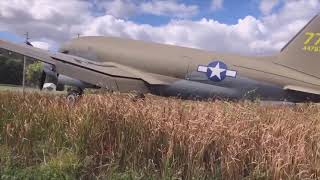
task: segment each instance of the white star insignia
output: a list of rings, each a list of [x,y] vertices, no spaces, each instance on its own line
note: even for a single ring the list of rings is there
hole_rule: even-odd
[[[207,73],[210,68],[211,74],[207,77],[210,78],[215,77],[215,76],[220,80],[222,80],[221,73],[226,72],[226,77],[231,77],[235,78],[237,76],[237,72],[236,71],[220,68],[220,62],[217,62],[216,66],[215,67],[211,67],[200,65],[198,67],[197,71],[200,72]]]
[[[221,80],[221,73],[226,71],[226,69],[221,69],[220,67],[220,63],[216,63],[218,64],[214,67],[207,67],[211,70],[212,74],[211,72],[210,78],[214,77],[215,76]]]

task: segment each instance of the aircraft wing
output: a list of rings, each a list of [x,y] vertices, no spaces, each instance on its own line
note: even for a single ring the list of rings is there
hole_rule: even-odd
[[[290,85],[285,86],[283,89],[286,90],[290,90],[294,91],[303,92],[307,93],[320,95],[320,91],[318,90],[306,87],[296,86]]]
[[[110,62],[100,63],[76,56],[69,55],[61,53],[55,53],[25,45],[21,45],[1,40],[0,41],[0,48],[2,53],[10,53],[14,52],[28,57],[34,59],[41,61],[48,64],[51,64],[55,72],[62,74],[81,81],[101,87],[109,87],[111,82],[115,87],[114,82],[117,79],[125,79],[143,81],[141,82],[153,85],[166,85],[169,83],[162,79],[166,78],[160,78],[153,74],[144,72],[140,70],[130,67],[115,63]]]

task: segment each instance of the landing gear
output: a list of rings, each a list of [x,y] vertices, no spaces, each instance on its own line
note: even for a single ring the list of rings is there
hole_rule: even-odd
[[[145,99],[145,95],[142,93],[136,93],[132,99],[135,103],[136,102],[139,100],[144,100]]]
[[[68,102],[73,104],[74,103],[80,98],[83,93],[83,90],[80,88],[69,88],[68,91],[67,97],[66,97],[68,101]]]

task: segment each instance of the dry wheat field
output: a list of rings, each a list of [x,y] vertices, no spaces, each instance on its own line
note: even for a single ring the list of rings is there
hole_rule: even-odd
[[[152,96],[147,96],[145,100],[134,101],[127,95],[112,94],[94,95],[86,95],[74,104],[68,104],[63,96],[34,93],[29,93],[24,96],[17,92],[0,92],[0,179],[318,179],[320,175],[320,105],[308,104],[292,106],[263,106],[256,102],[190,101]]]

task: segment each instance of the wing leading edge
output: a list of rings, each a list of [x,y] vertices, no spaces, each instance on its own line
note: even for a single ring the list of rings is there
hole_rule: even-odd
[[[101,87],[114,87],[111,89],[119,89],[119,81],[123,81],[130,86],[128,88],[136,89],[132,86],[145,86],[146,84],[153,85],[167,85],[170,83],[165,81],[165,78],[159,78],[155,75],[148,73],[142,71],[134,68],[111,62],[100,63],[76,56],[69,55],[61,53],[55,53],[36,48],[29,46],[16,44],[6,41],[0,40],[0,49],[10,52],[14,52],[45,63],[52,65],[54,69],[58,74],[62,74],[81,81]],[[136,82],[131,84],[131,88],[129,83]]]

